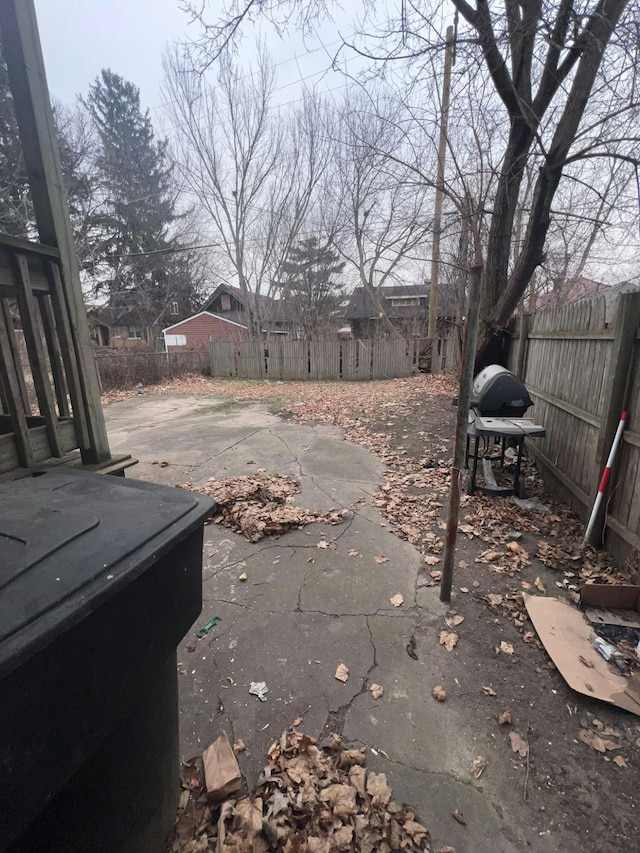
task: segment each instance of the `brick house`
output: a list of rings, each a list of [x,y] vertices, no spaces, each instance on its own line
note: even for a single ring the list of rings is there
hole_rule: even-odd
[[[247,339],[248,335],[246,326],[240,323],[218,315],[207,310],[202,310],[196,314],[172,325],[162,331],[166,352],[173,352],[207,348],[210,342],[216,340],[243,341]]]

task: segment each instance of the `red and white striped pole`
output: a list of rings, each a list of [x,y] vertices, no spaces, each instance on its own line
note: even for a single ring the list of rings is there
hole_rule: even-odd
[[[600,482],[597,495],[594,504],[589,520],[582,545],[583,550],[588,545],[592,534],[603,498],[608,485],[614,460],[617,452],[628,417],[628,413],[623,411],[619,422],[611,448]]]

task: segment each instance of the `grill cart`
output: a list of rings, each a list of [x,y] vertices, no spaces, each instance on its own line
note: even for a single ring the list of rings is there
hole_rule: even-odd
[[[545,428],[524,415],[533,404],[526,387],[516,375],[500,365],[490,365],[478,374],[473,383],[466,444],[465,467],[471,462],[471,471],[466,480],[466,493],[471,495],[478,491],[484,494],[503,496],[514,495],[523,499],[525,493],[521,472],[521,467],[525,438],[545,437]],[[491,445],[500,444],[500,465],[504,467],[507,443],[517,449],[513,483],[511,486],[498,486],[495,480],[489,449]],[[478,465],[481,458],[485,483],[482,487],[476,484]]]

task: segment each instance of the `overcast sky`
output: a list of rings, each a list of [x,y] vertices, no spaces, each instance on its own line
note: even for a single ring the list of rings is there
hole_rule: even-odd
[[[178,0],[63,0],[35,0],[35,4],[49,87],[52,96],[70,105],[78,93],[86,94],[89,86],[102,69],[108,67],[140,88],[142,105],[154,111],[161,106],[162,50],[171,42],[197,35],[197,25],[189,25],[189,18],[179,7]],[[349,10],[319,28],[319,39],[304,39],[296,32],[282,40],[267,27],[261,28],[276,62],[282,102],[295,95],[302,77],[308,85],[316,84],[327,90],[345,85],[340,73],[330,70],[332,52],[339,46],[339,33],[350,35],[354,13],[362,5],[359,1],[349,4]],[[240,57],[247,62],[255,53],[255,33],[247,26],[240,50]],[[219,4],[214,0],[210,7],[215,9]]]

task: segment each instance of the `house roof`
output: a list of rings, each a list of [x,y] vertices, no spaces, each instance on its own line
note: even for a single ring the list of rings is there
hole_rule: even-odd
[[[378,291],[387,315],[391,319],[412,319],[418,316],[428,316],[428,300],[430,288],[428,283],[416,285],[405,285],[381,287]],[[356,320],[375,319],[376,313],[371,298],[363,287],[356,287],[352,293],[345,314],[346,320]],[[415,305],[404,306],[398,303],[401,299],[418,297],[426,301],[419,306],[418,313]]]
[[[252,294],[257,300],[262,321],[281,322],[295,321],[295,305],[286,299],[279,299],[263,294]],[[246,306],[246,299],[241,289],[225,283],[220,283],[202,305],[201,311],[208,311],[220,294],[227,293],[234,297],[243,307],[243,311],[234,314],[237,321],[245,320],[244,313]]]
[[[227,318],[209,311],[201,310],[201,311],[174,324],[162,330],[163,335],[201,316],[205,315],[241,328],[246,329],[246,325],[235,322]]]
[[[560,305],[570,305],[596,298],[600,296],[604,297],[605,303],[605,318],[607,323],[614,319],[615,309],[618,297],[624,293],[640,291],[640,287],[630,282],[622,282],[615,285],[611,285],[586,278],[581,276],[571,283],[568,288],[562,288],[558,291],[551,291],[541,294],[536,301],[536,310],[540,311]]]

